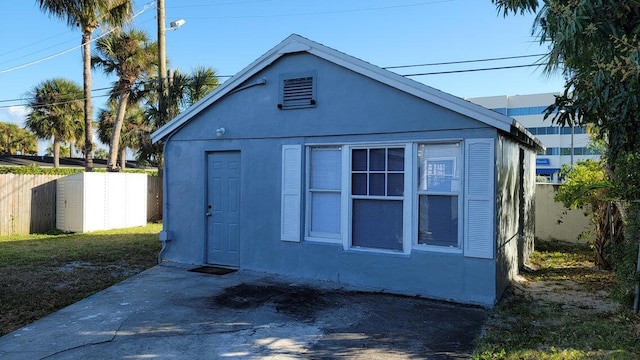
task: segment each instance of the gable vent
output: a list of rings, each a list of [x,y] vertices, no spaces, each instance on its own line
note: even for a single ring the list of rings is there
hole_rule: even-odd
[[[309,107],[315,106],[314,91],[314,76],[304,76],[306,77],[289,78],[283,79],[281,97],[281,101],[278,105],[278,109],[291,109]]]

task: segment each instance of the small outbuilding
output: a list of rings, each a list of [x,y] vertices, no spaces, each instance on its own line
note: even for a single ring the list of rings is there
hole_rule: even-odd
[[[535,154],[543,148],[539,141],[511,118],[427,86],[294,34],[286,39],[152,135],[153,142],[164,141],[164,220],[162,260],[200,265],[207,264],[341,282],[370,289],[489,306],[493,306],[533,249],[534,228]]]
[[[139,226],[145,226],[147,219],[147,174],[139,173],[84,172],[56,179],[56,227],[61,230],[72,232],[86,232],[115,229]]]

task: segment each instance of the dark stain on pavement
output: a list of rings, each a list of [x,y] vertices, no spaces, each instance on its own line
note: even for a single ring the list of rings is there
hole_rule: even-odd
[[[326,291],[306,286],[298,286],[283,284],[270,284],[266,285],[248,284],[244,283],[239,285],[227,288],[220,294],[214,297],[215,304],[221,306],[233,309],[248,309],[260,307],[269,304],[273,304],[278,312],[286,314],[295,318],[300,321],[312,321],[316,319],[316,313],[320,311],[336,305],[335,301],[331,301],[337,297],[336,291]]]
[[[367,349],[373,358],[384,358],[402,348],[404,354],[415,354],[412,358],[455,359],[469,358],[473,348],[473,341],[478,336],[489,311],[483,308],[421,298],[380,293],[334,290],[275,283],[250,284],[244,283],[227,289],[213,298],[215,305],[232,309],[250,309],[268,305],[274,307],[278,312],[292,317],[294,321],[305,322],[321,321],[317,323],[325,334],[309,347],[304,358],[315,359],[338,359],[355,357],[361,349]]]

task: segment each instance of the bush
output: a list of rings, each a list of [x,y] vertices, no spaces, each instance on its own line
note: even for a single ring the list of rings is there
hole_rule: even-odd
[[[0,174],[34,175],[61,175],[66,176],[84,172],[84,168],[49,168],[47,167],[43,168],[33,164],[26,166],[22,166],[0,167]],[[141,169],[128,169],[122,172],[129,173],[145,173],[149,176],[158,176],[158,171],[148,171]],[[93,172],[106,172],[106,169],[94,169]]]
[[[30,175],[71,175],[83,172],[85,169],[67,168],[42,168],[34,164],[26,166],[6,167],[0,167],[0,174],[7,174]]]
[[[616,299],[629,305],[633,297],[633,289],[637,281],[640,281],[640,275],[637,271],[638,251],[640,239],[640,153],[631,152],[622,154],[618,157],[615,165],[614,176],[618,196],[626,202],[624,240],[611,248],[611,256],[614,260],[614,269],[618,283],[614,289],[613,293]]]
[[[575,209],[579,208],[585,210],[595,231],[594,235],[595,241],[593,245],[595,252],[595,264],[602,269],[610,269],[612,265],[607,249],[610,245],[610,240],[612,240],[611,231],[619,229],[615,225],[622,226],[621,221],[614,221],[614,226],[612,230],[610,220],[612,214],[614,219],[619,219],[617,208],[611,206],[610,202],[613,185],[609,182],[607,174],[601,161],[586,160],[578,162],[575,166],[563,165],[562,172],[565,181],[559,188],[554,198],[555,201],[563,203],[565,207]],[[614,238],[614,243],[619,239]]]

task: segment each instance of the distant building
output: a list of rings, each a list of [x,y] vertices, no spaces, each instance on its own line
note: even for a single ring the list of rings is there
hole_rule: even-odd
[[[590,135],[585,127],[563,127],[553,124],[551,118],[544,119],[544,109],[554,103],[554,93],[507,96],[497,96],[473,98],[467,98],[467,100],[513,118],[523,125],[545,145],[546,153],[537,153],[536,166],[536,175],[545,176],[553,182],[557,182],[560,168],[565,164],[574,164],[579,161],[587,159],[600,160],[600,152],[590,146]]]

